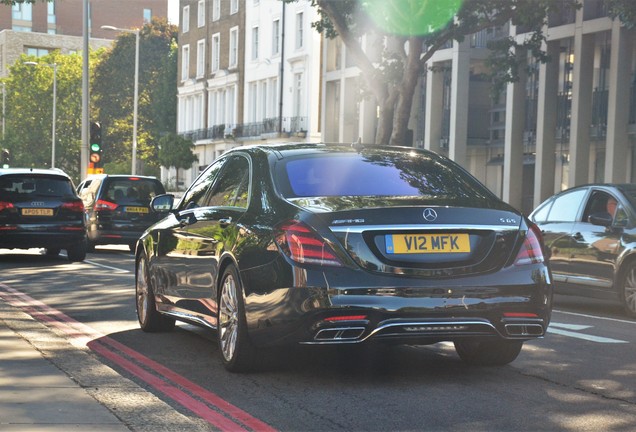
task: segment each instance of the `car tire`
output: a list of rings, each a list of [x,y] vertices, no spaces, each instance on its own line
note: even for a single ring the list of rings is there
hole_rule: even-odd
[[[91,253],[95,251],[95,243],[89,240],[87,240],[86,245],[86,251]]]
[[[248,335],[242,286],[236,268],[231,264],[224,271],[219,291],[218,306],[218,343],[222,361],[225,368],[231,372],[244,372],[254,369],[258,355],[258,351],[251,342]]]
[[[54,256],[58,256],[61,250],[60,248],[46,248],[45,251],[45,255],[53,257]]]
[[[146,332],[164,332],[171,331],[175,326],[175,319],[164,315],[157,311],[155,300],[155,292],[152,281],[149,275],[146,255],[141,253],[137,260],[136,269],[135,287],[136,297],[136,310],[139,323],[142,330]]]
[[[636,317],[636,260],[632,260],[626,264],[621,273],[619,289],[619,297],[627,314],[632,317]]]
[[[67,249],[67,257],[70,262],[79,262],[83,261],[86,257],[86,242],[81,243],[73,246]]]
[[[484,366],[503,366],[515,360],[519,354],[523,345],[523,341],[513,340],[475,340],[467,339],[454,342],[456,352],[463,361],[471,365]]]

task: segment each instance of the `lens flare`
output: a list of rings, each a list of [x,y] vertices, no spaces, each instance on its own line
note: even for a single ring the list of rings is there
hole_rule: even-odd
[[[458,12],[464,0],[363,0],[362,7],[377,26],[389,33],[405,36],[414,36],[430,34],[446,26]]]

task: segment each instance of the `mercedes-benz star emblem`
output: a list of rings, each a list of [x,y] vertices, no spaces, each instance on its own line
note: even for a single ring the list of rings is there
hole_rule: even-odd
[[[425,220],[431,222],[437,219],[437,214],[435,210],[431,208],[426,208],[423,213],[423,216]]]

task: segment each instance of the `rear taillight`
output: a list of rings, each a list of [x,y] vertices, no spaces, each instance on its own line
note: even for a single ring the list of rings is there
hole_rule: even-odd
[[[293,260],[299,263],[324,265],[333,266],[340,266],[342,265],[336,256],[332,248],[314,231],[304,223],[296,221],[291,221],[281,225],[279,228],[280,233],[277,236],[277,241],[282,250]]]
[[[0,211],[7,209],[11,209],[15,207],[14,206],[13,203],[9,202],[0,201]]]
[[[79,212],[83,212],[84,211],[84,207],[82,201],[74,201],[70,202],[66,202],[61,205],[62,208],[71,211]]]
[[[101,199],[95,203],[94,209],[95,211],[100,210],[114,210],[119,206],[115,203],[114,203]]]
[[[531,224],[527,232],[526,236],[514,262],[515,265],[524,265],[544,262],[542,235],[539,228],[535,225]]]

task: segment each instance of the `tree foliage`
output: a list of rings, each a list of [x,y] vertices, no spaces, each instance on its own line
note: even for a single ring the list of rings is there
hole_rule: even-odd
[[[56,147],[55,166],[64,170],[75,179],[79,179],[81,137],[82,77],[82,54],[63,55],[57,50],[45,56],[37,58],[24,55],[9,69],[10,73],[4,80],[6,98],[5,117],[5,128],[6,134],[3,145],[11,151],[12,166],[50,167],[52,139],[54,63],[56,67]],[[92,52],[89,62],[92,67],[99,58],[100,52]],[[24,62],[37,62],[37,65],[29,65]]]
[[[192,141],[182,137],[173,132],[162,137],[159,142],[159,149],[158,160],[161,165],[168,168],[172,167],[177,168],[176,185],[179,186],[178,169],[186,169],[191,167],[193,163],[198,161],[198,157],[193,152],[194,145]]]
[[[161,165],[168,168],[172,167],[177,168],[186,169],[191,167],[193,163],[198,161],[198,157],[193,152],[194,145],[191,140],[186,139],[174,133],[170,133],[162,137],[159,142],[159,147],[158,160]]]
[[[521,41],[507,36],[492,46],[491,69],[495,90],[502,89],[504,84],[518,79],[520,68],[526,57],[519,54],[529,51],[540,61],[548,61],[541,44],[546,40],[543,30],[551,13],[580,6],[576,0],[466,0],[462,2],[435,0],[385,0],[387,4],[384,15],[394,13],[398,16],[392,26],[403,24],[404,29],[419,28],[407,34],[403,31],[395,32],[387,31],[382,22],[374,22],[365,9],[379,6],[378,0],[311,0],[313,6],[318,10],[320,18],[313,26],[328,37],[340,36],[355,64],[359,67],[367,89],[372,93],[379,106],[379,116],[375,142],[401,146],[406,143],[406,132],[418,80],[426,69],[427,63],[438,50],[453,40],[462,41],[467,37],[486,29],[495,29],[508,23],[530,29],[532,36]],[[363,49],[360,37],[363,33],[376,46],[383,47],[379,54]],[[433,20],[425,20],[426,13],[452,17],[443,25],[433,24]],[[442,10],[457,4],[458,10]]]
[[[140,30],[138,107],[137,158],[144,163],[143,173],[157,174],[159,165],[157,157],[159,140],[162,135],[176,131],[177,28],[163,19],[153,19],[151,23],[144,25]],[[136,36],[132,33],[122,33],[97,67],[91,84],[93,103],[92,118],[102,123],[104,156],[107,167],[130,165],[132,151],[134,87],[135,53]]]
[[[605,0],[608,11],[609,16],[614,18],[618,18],[625,26],[631,29],[636,27],[636,2],[633,0]]]

